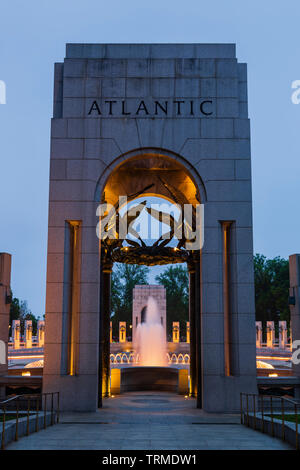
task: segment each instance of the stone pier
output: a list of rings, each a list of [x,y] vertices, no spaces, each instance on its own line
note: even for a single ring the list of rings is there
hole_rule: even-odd
[[[40,348],[44,347],[45,333],[45,321],[43,320],[39,320],[37,326],[37,335],[38,347]]]
[[[25,320],[24,332],[24,336],[25,348],[32,348],[32,320]]]
[[[108,389],[109,367],[110,278],[111,266],[105,266],[105,243],[99,242],[96,233],[99,222],[98,206],[102,202],[118,207],[119,196],[132,197],[137,194],[146,198],[154,196],[167,199],[171,202],[185,201],[196,209],[204,207],[205,221],[203,225],[204,245],[184,248],[190,255],[190,325],[191,357],[197,405],[208,412],[239,411],[241,392],[257,392],[255,353],[255,316],[253,267],[250,129],[247,106],[247,65],[237,61],[235,44],[67,44],[65,59],[55,65],[50,172],[45,357],[43,392],[60,391],[62,410],[92,411],[101,404],[102,391]],[[146,298],[136,304],[132,324],[132,336],[146,306]],[[164,327],[163,307],[158,305]],[[147,293],[153,286],[139,287]],[[122,261],[128,257],[120,251]]]
[[[180,341],[180,323],[178,322],[173,322],[172,325],[172,341],[175,343],[179,343]]]
[[[20,348],[21,336],[21,329],[20,320],[13,320],[12,325],[12,339],[13,347],[14,349],[18,349]]]
[[[289,268],[290,286],[289,299],[291,318],[292,340],[293,340],[292,349],[295,356],[292,367],[293,367],[293,375],[299,378],[300,383],[300,254],[294,254],[289,257]],[[298,388],[298,394],[300,394],[300,390]]]
[[[7,253],[0,253],[0,376],[3,376],[7,374],[8,366],[8,361],[7,354],[8,346],[9,324],[9,317],[10,305],[12,298],[11,290],[10,286],[11,268],[11,255]],[[4,387],[0,387],[0,397],[4,396],[5,392]]]

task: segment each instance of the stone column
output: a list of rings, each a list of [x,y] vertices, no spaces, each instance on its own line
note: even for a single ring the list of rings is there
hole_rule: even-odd
[[[290,334],[288,338],[287,339],[287,348],[291,351],[293,350],[292,345],[293,340],[292,333],[292,327],[290,322]]]
[[[12,327],[12,336],[13,348],[15,349],[19,349],[20,347],[20,320],[13,320]]]
[[[274,347],[275,337],[275,333],[274,322],[272,321],[267,321],[267,346],[268,348],[272,348]]]
[[[175,343],[179,343],[180,337],[180,326],[179,322],[172,322],[172,341]]]
[[[122,321],[123,322],[119,322],[119,343],[125,343],[126,341],[126,322]]]
[[[203,403],[202,402],[202,339],[201,316],[201,282],[200,263],[200,259],[196,258],[195,271],[195,315],[196,337],[196,370],[197,404],[197,408],[202,408]]]
[[[32,320],[25,320],[24,333],[25,344],[25,348],[32,348]]]
[[[43,320],[39,320],[37,324],[37,333],[38,347],[40,348],[44,347],[45,328],[45,321]]]
[[[256,348],[261,348],[262,346],[262,322],[260,321],[256,321]]]
[[[287,322],[285,321],[279,321],[279,348],[281,349],[285,349],[287,344]]]
[[[102,397],[108,397],[110,393],[110,312],[111,281],[112,263],[109,259],[102,262],[101,277],[101,291],[100,336],[101,340],[99,341],[101,352],[101,359],[100,364],[102,362],[99,367],[101,371],[102,381]],[[99,392],[98,402],[98,406],[102,407],[102,398]]]
[[[195,312],[195,268],[194,263],[190,263],[188,267],[189,271],[189,314],[190,336],[190,393],[192,397],[196,397],[197,390],[196,383],[196,335]]]
[[[9,318],[10,304],[12,299],[10,285],[11,263],[11,255],[6,253],[0,253],[0,376],[3,376],[7,374],[8,366],[7,350],[8,346],[9,322]],[[4,396],[5,392],[5,388],[0,386],[0,397]]]
[[[186,342],[189,343],[190,343],[190,322],[186,322]]]
[[[300,254],[294,254],[289,257],[289,272],[290,284],[289,301],[291,317],[291,332],[292,350],[295,355],[295,359],[297,359],[292,361],[293,375],[300,378],[300,310]],[[300,392],[299,387],[296,394],[298,399],[300,396]]]

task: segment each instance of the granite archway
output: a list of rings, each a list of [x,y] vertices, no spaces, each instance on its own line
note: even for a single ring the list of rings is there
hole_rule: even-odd
[[[189,269],[190,295],[189,310],[190,332],[190,395],[197,398],[197,406],[202,407],[201,350],[201,309],[200,260],[200,250],[186,250],[184,240],[178,242],[179,248],[167,246],[166,240],[161,240],[160,246],[157,240],[153,245],[147,246],[141,238],[139,246],[136,241],[132,242],[133,246],[125,246],[122,240],[105,240],[100,242],[101,264],[101,278],[100,321],[99,380],[98,406],[102,407],[102,397],[109,397],[110,369],[110,354],[109,333],[110,311],[110,278],[114,261],[133,264],[143,264],[151,266],[159,264],[186,263]],[[101,203],[120,209],[119,197],[125,197],[129,202],[139,198],[150,198],[154,196],[165,199],[181,208],[183,214],[185,205],[191,205],[193,210],[200,202],[200,193],[205,201],[206,193],[204,185],[200,177],[194,169],[192,177],[190,172],[191,164],[187,170],[184,160],[178,155],[159,149],[142,149],[127,153],[125,160],[123,155],[115,161],[110,173],[107,177],[107,172],[99,179],[95,193],[99,198],[99,188],[102,187]],[[183,216],[182,236],[186,231]],[[100,183],[105,177],[105,185]],[[195,178],[199,183],[199,187],[195,182]],[[106,216],[106,224],[110,225]]]

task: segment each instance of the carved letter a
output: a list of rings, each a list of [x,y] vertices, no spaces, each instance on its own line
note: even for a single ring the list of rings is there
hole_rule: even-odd
[[[100,110],[100,108],[96,100],[94,101],[93,101],[92,105],[88,113],[89,116],[92,112],[93,111],[97,111],[98,115],[101,115],[102,114]]]

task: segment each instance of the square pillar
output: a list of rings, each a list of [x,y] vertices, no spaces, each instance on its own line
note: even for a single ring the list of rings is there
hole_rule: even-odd
[[[190,343],[190,322],[186,322],[186,342],[189,343]]]
[[[290,286],[289,299],[291,318],[291,334],[292,350],[295,355],[294,359],[292,362],[293,375],[300,378],[300,254],[294,254],[289,257],[289,268]]]
[[[25,344],[25,348],[32,348],[32,320],[25,320],[24,333]]]
[[[119,343],[125,343],[126,341],[126,322],[122,321],[123,322],[119,322]]]
[[[179,343],[180,339],[180,326],[179,322],[173,322],[172,325],[172,339],[173,343]]]
[[[250,393],[257,393],[256,365],[255,307],[252,238],[252,228],[251,211],[246,203],[233,204],[211,202],[205,204],[205,215],[204,244],[201,254],[201,274],[200,285],[196,285],[196,290],[201,290],[201,312],[202,378],[203,409],[208,412],[239,412],[241,392]],[[226,309],[226,318],[224,314]]]
[[[274,347],[275,337],[275,333],[274,322],[272,321],[267,321],[267,347],[272,349]]]
[[[8,348],[9,324],[9,315],[11,299],[10,276],[11,278],[11,255],[6,253],[0,253],[0,376],[6,375],[8,370],[8,358],[7,354]],[[0,386],[0,397],[3,397],[5,393],[5,388]]]
[[[20,320],[13,320],[12,327],[12,335],[13,349],[19,349],[20,347],[21,335],[21,331]]]
[[[38,346],[39,348],[43,348],[44,347],[45,329],[45,321],[43,320],[39,320],[37,324],[37,334]]]
[[[260,321],[256,321],[256,348],[261,348],[262,346],[262,322]]]
[[[284,350],[286,348],[287,342],[287,322],[285,321],[279,321],[279,348]]]

